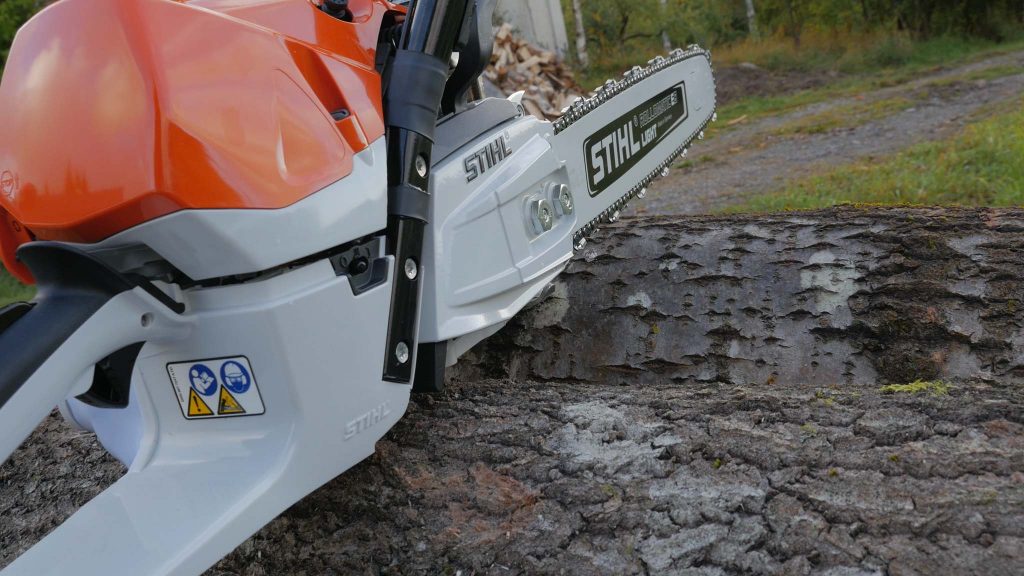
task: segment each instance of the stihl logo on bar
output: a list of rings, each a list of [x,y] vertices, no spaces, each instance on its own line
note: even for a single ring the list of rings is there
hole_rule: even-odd
[[[509,142],[510,138],[508,131],[504,131],[499,137],[471,154],[464,159],[464,167],[466,174],[466,181],[470,182],[495,166],[510,155],[512,152]]]
[[[656,95],[604,127],[585,141],[584,148],[588,170],[588,184],[591,197],[597,196],[627,172],[686,118],[688,113],[684,83],[680,83]]]

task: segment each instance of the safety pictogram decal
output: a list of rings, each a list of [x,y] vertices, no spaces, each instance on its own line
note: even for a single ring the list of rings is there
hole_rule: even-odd
[[[245,414],[245,410],[231,394],[226,387],[221,387],[220,392],[218,414],[223,415],[228,415]]]
[[[209,416],[214,415],[214,413],[193,388],[189,393],[189,397],[187,415],[188,417]]]
[[[252,367],[245,356],[173,362],[167,365],[167,371],[183,416],[188,420],[234,417],[264,414],[265,408]]]

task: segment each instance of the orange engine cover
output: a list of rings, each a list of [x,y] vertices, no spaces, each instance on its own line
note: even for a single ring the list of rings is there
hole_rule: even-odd
[[[92,243],[141,223],[181,209],[212,208],[280,208],[296,202],[351,172],[353,155],[384,134],[380,79],[373,64],[381,22],[402,10],[384,0],[350,0],[353,22],[343,22],[323,13],[309,0],[61,0],[34,17],[17,35],[0,86],[0,245],[7,268],[28,281],[27,271],[12,259],[15,247],[32,238]],[[345,109],[350,115],[336,122],[331,113]]]

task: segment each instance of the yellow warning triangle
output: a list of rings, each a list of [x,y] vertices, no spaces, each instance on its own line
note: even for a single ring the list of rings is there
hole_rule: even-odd
[[[222,386],[220,390],[218,413],[220,415],[226,415],[245,414],[246,411],[242,407],[226,388]]]
[[[214,413],[198,394],[195,389],[190,388],[189,404],[188,411],[188,416],[192,417],[199,416],[207,416],[214,415]]]

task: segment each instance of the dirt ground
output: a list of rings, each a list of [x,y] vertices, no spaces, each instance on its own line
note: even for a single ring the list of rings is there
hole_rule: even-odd
[[[719,210],[755,195],[778,189],[789,180],[818,173],[848,163],[871,158],[881,158],[920,142],[938,140],[954,134],[972,119],[1024,93],[1024,55],[1022,51],[942,70],[901,85],[802,107],[791,112],[721,130],[716,124],[714,137],[694,144],[690,150],[691,168],[672,170],[669,176],[653,183],[645,199],[632,201],[630,205],[637,213],[677,214],[702,213]],[[896,98],[905,98],[914,102],[911,107],[874,119],[864,119],[849,126],[808,134],[778,134],[780,129],[813,115],[845,111]],[[951,81],[958,77],[997,67],[1018,67],[1021,73],[988,80]],[[727,85],[730,76],[741,78],[738,85],[759,94],[759,89],[747,84],[752,73],[735,70],[719,80]],[[777,81],[772,80],[767,93],[771,94]],[[820,76],[808,80],[813,84],[822,81]],[[733,89],[723,86],[721,90],[728,95]]]
[[[823,86],[839,78],[838,74],[821,71],[812,73],[770,71],[749,63],[733,66],[715,66],[717,101],[720,106],[753,96],[767,97],[787,94]]]

